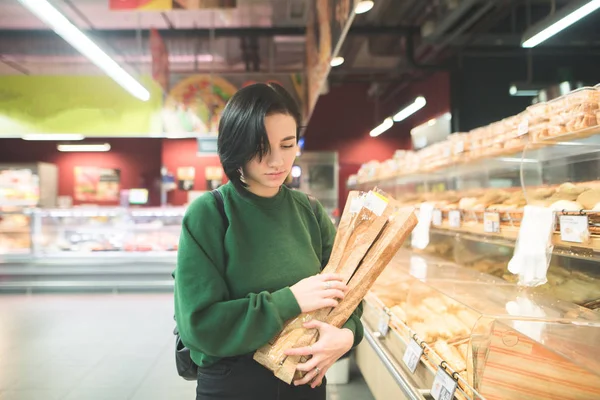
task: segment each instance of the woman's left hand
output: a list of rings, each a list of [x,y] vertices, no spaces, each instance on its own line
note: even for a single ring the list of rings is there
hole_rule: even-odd
[[[290,356],[313,356],[307,362],[299,364],[296,370],[306,372],[304,378],[294,381],[294,385],[298,386],[310,383],[312,388],[316,388],[321,384],[327,370],[341,357],[351,349],[354,341],[354,335],[352,331],[344,328],[340,329],[320,321],[314,320],[304,324],[304,328],[311,329],[316,328],[319,332],[319,339],[315,344],[306,347],[289,349],[285,351],[285,355]]]

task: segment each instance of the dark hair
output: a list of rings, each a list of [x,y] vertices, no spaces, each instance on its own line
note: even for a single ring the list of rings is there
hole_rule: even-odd
[[[238,190],[242,189],[247,186],[241,179],[240,169],[255,157],[261,158],[270,152],[270,146],[264,122],[265,117],[274,114],[285,114],[294,118],[297,124],[296,139],[299,140],[299,130],[301,122],[301,116],[299,108],[292,96],[280,85],[273,83],[257,83],[243,88],[236,92],[227,103],[221,115],[218,130],[218,154],[225,173],[228,178]]]

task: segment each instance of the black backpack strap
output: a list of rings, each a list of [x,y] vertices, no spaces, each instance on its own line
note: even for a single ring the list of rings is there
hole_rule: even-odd
[[[319,220],[318,213],[318,202],[316,198],[310,194],[307,194],[308,199],[314,214],[317,219],[318,220]]]
[[[219,212],[220,213],[226,227],[228,224],[228,220],[227,216],[225,212],[224,203],[222,195],[218,189],[215,189],[211,191],[211,193],[214,197],[216,201]]]

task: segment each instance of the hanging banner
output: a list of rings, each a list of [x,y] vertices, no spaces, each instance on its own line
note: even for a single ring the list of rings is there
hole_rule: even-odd
[[[152,60],[152,77],[162,88],[165,92],[168,91],[169,79],[169,57],[167,48],[162,38],[157,30],[152,28],[150,32],[150,49]]]
[[[307,115],[310,117],[330,71],[330,60],[338,54],[355,15],[353,4],[354,0],[317,0],[310,3],[307,22],[306,45],[308,93],[307,104]]]
[[[142,11],[159,11],[183,9],[191,10],[200,9],[233,8],[237,7],[237,0],[109,0],[109,9],[115,11],[129,11],[133,10]]]
[[[162,118],[165,134],[170,135],[216,136],[220,117],[226,103],[236,91],[251,84],[275,82],[281,85],[292,95],[302,109],[305,99],[305,88],[302,74],[279,74],[249,73],[247,74],[228,74],[218,75],[198,74],[194,75],[184,74],[171,74],[170,81],[171,88],[165,101],[162,112]]]

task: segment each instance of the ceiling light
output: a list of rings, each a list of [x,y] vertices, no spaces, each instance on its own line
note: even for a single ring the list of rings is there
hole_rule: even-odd
[[[144,87],[92,41],[46,0],[17,0],[49,26],[60,36],[86,57],[131,94],[142,101],[147,101],[150,97],[149,91]]]
[[[27,134],[22,137],[23,140],[34,141],[69,141],[67,140],[76,141],[83,140],[85,136],[78,134]]]
[[[344,62],[345,61],[343,57],[339,56],[337,56],[332,59],[330,63],[331,67],[336,67],[342,65]]]
[[[392,118],[387,117],[383,122],[383,123],[378,126],[372,130],[371,131],[369,136],[374,137],[378,136],[389,129],[393,126],[393,122]]]
[[[426,99],[422,96],[418,96],[414,102],[393,116],[393,121],[399,122],[407,118],[422,108],[426,105]]]
[[[58,151],[65,152],[106,152],[110,151],[111,147],[107,142],[103,144],[61,144],[57,145]]]
[[[362,0],[364,1],[359,1],[355,8],[355,13],[357,14],[361,14],[365,13],[369,11],[373,8],[374,4],[374,1],[370,0]]]
[[[534,97],[539,95],[540,90],[542,88],[535,85],[524,83],[512,83],[509,88],[509,95],[513,96]]]
[[[292,167],[291,174],[293,178],[298,178],[301,176],[302,172],[301,166],[295,165]]]
[[[429,125],[427,126],[432,126],[436,124],[437,120],[436,122],[436,119],[430,119],[427,124]]]
[[[566,6],[551,16],[534,25],[525,32],[523,41],[521,45],[524,48],[533,48],[591,13],[600,8],[600,0],[593,0],[584,2],[578,1]]]

